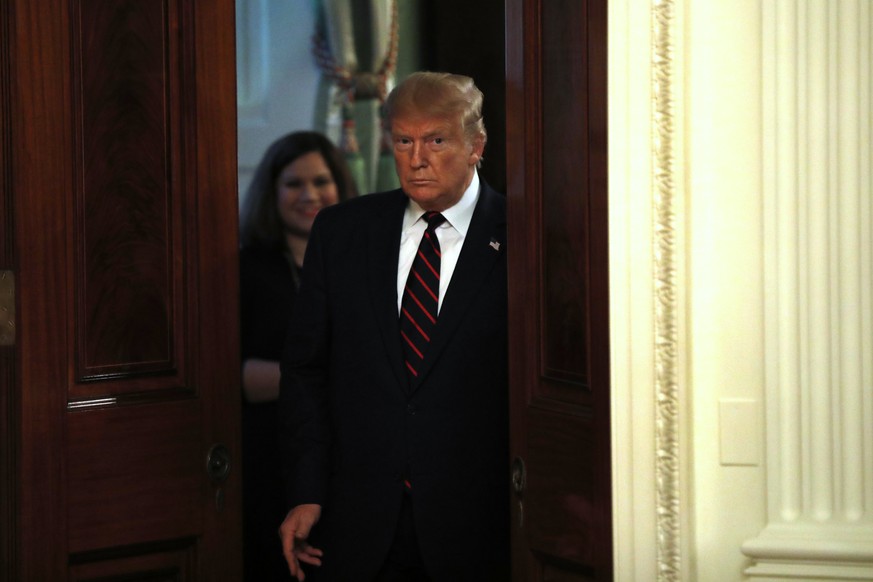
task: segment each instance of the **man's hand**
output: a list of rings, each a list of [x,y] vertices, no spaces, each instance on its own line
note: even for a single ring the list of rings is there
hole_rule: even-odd
[[[293,508],[288,514],[279,529],[279,534],[282,540],[283,553],[289,567],[290,573],[302,582],[306,578],[300,562],[316,566],[321,566],[322,550],[309,545],[307,539],[313,526],[318,522],[321,514],[321,506],[316,504],[302,504]]]

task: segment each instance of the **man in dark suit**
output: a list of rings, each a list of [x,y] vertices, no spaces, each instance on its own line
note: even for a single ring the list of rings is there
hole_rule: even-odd
[[[476,172],[487,137],[481,115],[482,95],[469,77],[439,73],[415,73],[393,90],[386,103],[387,118],[401,190],[369,195],[320,211],[310,236],[302,284],[282,363],[280,404],[289,512],[280,529],[285,556],[293,575],[333,582],[364,581],[502,582],[509,579],[507,343],[505,198],[480,181]]]

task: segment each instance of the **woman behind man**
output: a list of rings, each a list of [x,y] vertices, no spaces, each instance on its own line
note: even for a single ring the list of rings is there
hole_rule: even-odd
[[[285,512],[277,447],[277,401],[279,390],[279,363],[287,327],[299,284],[307,242],[314,218],[320,209],[357,195],[357,190],[341,152],[324,136],[316,132],[304,131],[287,134],[269,147],[256,170],[241,209],[240,293],[241,299],[241,346],[243,402],[243,537],[245,581],[291,580],[283,555],[277,529]]]

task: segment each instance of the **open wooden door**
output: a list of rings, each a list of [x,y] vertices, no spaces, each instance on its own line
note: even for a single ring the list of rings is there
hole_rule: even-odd
[[[606,0],[506,0],[507,89],[507,148],[509,228],[510,374],[513,471],[513,571],[516,582],[611,581],[613,573],[610,447],[607,219]]]
[[[0,577],[4,580],[240,580],[240,521],[238,314],[234,0],[4,0],[0,6],[0,125],[3,157],[0,166],[0,269],[14,284],[14,339],[0,347],[0,437],[0,528]]]

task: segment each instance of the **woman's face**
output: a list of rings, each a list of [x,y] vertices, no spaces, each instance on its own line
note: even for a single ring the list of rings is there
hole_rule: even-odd
[[[301,236],[309,236],[314,219],[321,208],[335,204],[339,199],[337,187],[329,168],[322,155],[318,151],[306,153],[284,167],[277,178],[275,186],[276,190],[278,211],[287,232]]]

